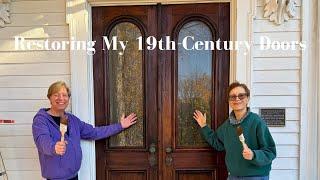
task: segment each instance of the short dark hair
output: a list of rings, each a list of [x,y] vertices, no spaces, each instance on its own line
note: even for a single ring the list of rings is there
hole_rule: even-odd
[[[240,83],[238,81],[234,81],[236,82],[231,83],[228,88],[227,93],[228,91],[228,97],[232,89],[236,88],[237,87],[242,87],[245,91],[247,95],[247,97],[250,97],[250,91],[247,86],[246,84]]]

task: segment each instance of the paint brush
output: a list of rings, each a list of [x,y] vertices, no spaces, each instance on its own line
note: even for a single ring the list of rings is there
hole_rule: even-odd
[[[245,142],[245,138],[243,134],[243,130],[241,126],[239,126],[241,125],[237,126],[236,130],[237,134],[239,137],[240,142],[241,142],[244,149],[247,149],[248,147]]]
[[[60,119],[60,127],[61,137],[61,141],[64,142],[64,136],[67,131],[68,120],[67,116],[63,115],[62,115]]]

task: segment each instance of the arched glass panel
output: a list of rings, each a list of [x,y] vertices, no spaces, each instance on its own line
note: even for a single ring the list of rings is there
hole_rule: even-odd
[[[206,113],[207,120],[207,124],[211,125],[211,107],[213,90],[212,89],[212,85],[213,81],[212,76],[212,51],[208,50],[186,50],[183,46],[179,46],[178,51],[178,63],[177,61],[178,69],[178,79],[177,110],[177,121],[176,130],[177,134],[176,142],[178,146],[202,147],[207,145],[201,136],[200,132],[200,128],[193,118],[193,113],[196,109]],[[194,45],[196,41],[212,41],[212,34],[210,28],[205,24],[200,21],[191,21],[183,26],[179,33],[179,42],[182,42],[183,39],[188,36],[194,37],[194,40],[188,38],[187,44],[189,49]]]
[[[117,39],[128,43],[126,46],[125,51],[122,51],[121,47],[118,42],[118,51],[109,49],[108,60],[109,93],[109,99],[110,119],[111,123],[118,123],[122,114],[130,115],[128,114],[132,112],[137,114],[138,119],[137,123],[133,126],[117,135],[110,138],[109,147],[137,147],[144,146],[144,106],[143,59],[143,51],[139,51],[137,38],[142,35],[138,27],[132,23],[124,22],[116,25],[112,30],[109,36],[108,35],[110,42],[113,36],[118,38]]]

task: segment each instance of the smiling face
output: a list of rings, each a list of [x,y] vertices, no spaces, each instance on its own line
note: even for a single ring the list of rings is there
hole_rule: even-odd
[[[234,88],[229,92],[229,104],[231,108],[235,111],[242,111],[246,110],[249,99],[248,95],[243,87],[239,86]]]
[[[63,86],[57,91],[52,93],[52,94],[49,98],[51,106],[51,109],[56,112],[64,112],[67,107],[69,103],[69,97],[67,89]]]
[[[47,96],[50,102],[51,106],[50,110],[55,114],[57,115],[63,113],[67,107],[69,103],[70,95],[71,97],[70,91],[68,87],[65,82],[61,81],[58,81],[50,85]]]

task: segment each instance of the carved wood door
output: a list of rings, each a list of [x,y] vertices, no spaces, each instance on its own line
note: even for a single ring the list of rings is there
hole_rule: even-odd
[[[188,50],[195,45],[196,41],[203,41],[229,40],[230,24],[230,8],[228,3],[213,3],[211,4],[165,5],[100,7],[94,7],[92,11],[93,36],[96,52],[93,59],[94,68],[95,117],[97,126],[117,122],[122,113],[135,112],[138,116],[138,123],[120,134],[105,140],[96,141],[96,157],[97,179],[113,179],[117,180],[128,179],[148,179],[152,180],[161,179],[177,179],[182,180],[201,179],[226,179],[227,175],[223,154],[212,149],[201,137],[198,126],[192,118],[192,113],[196,108],[207,113],[208,123],[214,130],[226,119],[228,112],[228,106],[226,100],[226,89],[229,83],[229,52],[214,50]],[[118,41],[115,45],[117,50],[112,50],[114,41]],[[120,41],[127,47],[123,51]],[[158,41],[153,41],[152,35]],[[168,43],[169,39],[175,43]],[[112,40],[112,36],[118,38]],[[170,35],[170,39],[165,38]]]

